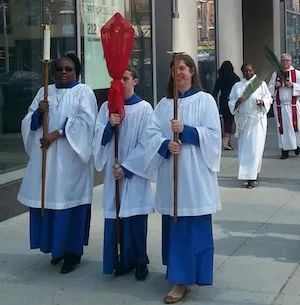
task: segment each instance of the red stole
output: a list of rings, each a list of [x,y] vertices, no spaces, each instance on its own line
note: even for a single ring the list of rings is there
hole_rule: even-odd
[[[283,133],[282,114],[281,105],[279,94],[279,89],[278,87],[276,94],[276,100],[277,108],[278,120],[279,126],[278,126],[280,134],[284,134]],[[296,96],[293,96],[292,99],[291,103],[292,111],[292,118],[294,130],[296,132],[298,132],[298,124],[297,111],[296,104],[297,100]],[[289,71],[291,72],[291,81],[292,83],[296,83],[296,70],[292,69],[294,70]]]

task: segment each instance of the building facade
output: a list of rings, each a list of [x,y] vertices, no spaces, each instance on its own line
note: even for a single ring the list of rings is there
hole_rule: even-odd
[[[45,22],[50,22],[52,35],[51,50],[50,81],[54,83],[54,61],[69,52],[77,54],[81,59],[83,67],[82,81],[89,85],[95,92],[99,105],[106,100],[110,81],[103,55],[103,51],[99,35],[101,27],[117,12],[122,13],[135,28],[135,41],[131,61],[138,69],[141,81],[137,87],[137,92],[155,106],[158,100],[164,95],[169,76],[170,55],[166,52],[171,50],[172,42],[172,0],[15,0],[0,0],[0,199],[0,221],[24,211],[15,200],[28,158],[24,151],[20,130],[20,123],[37,91],[42,85],[42,67],[43,29],[41,25]],[[291,0],[179,0],[180,26],[180,39],[183,50],[190,54],[198,64],[198,70],[204,90],[212,92],[217,75],[217,69],[224,60],[231,60],[238,74],[242,61],[251,61],[256,68],[264,65],[263,47],[267,44],[279,55],[283,50],[292,54],[294,66],[299,66],[300,22],[299,1]],[[96,177],[96,184],[102,181]]]

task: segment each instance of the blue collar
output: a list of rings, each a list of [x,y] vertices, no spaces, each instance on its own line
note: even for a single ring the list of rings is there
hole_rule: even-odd
[[[195,89],[191,87],[191,88],[186,91],[187,92],[182,93],[178,91],[178,96],[179,98],[183,98],[191,96],[199,92],[199,90]]]
[[[125,100],[125,105],[133,105],[138,103],[143,100],[143,99],[139,97],[139,96],[134,93],[128,100]]]
[[[63,85],[56,83],[55,85],[57,89],[61,89],[72,88],[76,86],[77,84],[78,86],[78,80],[77,82],[76,80],[68,84]]]

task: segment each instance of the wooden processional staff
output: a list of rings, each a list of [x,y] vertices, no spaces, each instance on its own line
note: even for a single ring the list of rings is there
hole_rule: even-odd
[[[44,28],[44,38],[43,61],[43,70],[44,92],[44,100],[47,101],[48,99],[49,71],[50,53],[50,42],[51,38],[50,25],[45,25]],[[42,175],[41,198],[41,215],[44,216],[45,202],[46,175],[47,152],[47,150],[44,146],[42,149]],[[44,112],[43,115],[43,138],[47,136],[48,134],[48,112]]]
[[[178,57],[184,53],[180,52],[179,31],[179,19],[178,4],[178,0],[174,0],[173,5],[172,32],[172,51],[167,53],[172,54],[173,60],[173,89],[174,111],[174,119],[178,121],[178,94],[177,77],[179,61]],[[173,174],[174,187],[173,190],[173,195],[174,203],[173,201],[174,219],[174,223],[177,223],[178,211],[178,155],[174,155]],[[174,136],[173,140],[178,143],[179,139],[179,134],[174,132]]]

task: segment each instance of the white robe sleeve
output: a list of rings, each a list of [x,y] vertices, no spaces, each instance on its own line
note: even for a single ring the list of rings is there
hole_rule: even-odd
[[[94,137],[93,142],[93,150],[94,164],[97,171],[102,171],[104,168],[106,164],[109,150],[109,143],[106,144],[108,145],[103,146],[102,143],[103,134],[109,118],[108,117],[108,111],[107,102],[106,102],[101,105],[96,121]]]
[[[21,131],[25,150],[29,157],[30,156],[31,156],[32,149],[34,145],[36,132],[31,130],[31,126],[32,116],[34,112],[38,109],[40,101],[43,99],[44,91],[44,87],[40,88],[32,102],[29,108],[28,112],[24,118],[21,123]]]
[[[68,118],[65,130],[66,137],[73,150],[77,153],[80,158],[84,163],[88,163],[92,155],[92,141],[93,139],[95,122],[97,114],[97,104],[95,95],[91,88],[86,86],[83,93],[78,112],[77,116]]]
[[[275,91],[275,86],[277,74],[275,73],[273,73],[269,82],[268,87],[268,88],[270,92],[272,97],[276,96],[275,95],[276,89]]]
[[[296,83],[293,83],[293,96],[298,96],[296,97],[300,96],[300,71],[296,70]]]
[[[263,81],[261,86],[262,94],[262,99],[264,103],[263,110],[266,115],[269,111],[273,101],[272,96],[268,88],[267,84]]]
[[[202,110],[201,117],[201,126],[196,127],[198,133],[200,149],[204,160],[208,168],[213,172],[217,172],[220,170],[221,156],[221,144],[222,140],[220,118],[218,109],[214,99],[210,94],[206,98],[205,106]]]
[[[165,114],[160,114],[165,99],[163,98],[158,104],[154,110],[149,120],[148,128],[146,130],[145,139],[147,147],[145,154],[145,171],[151,176],[156,176],[159,168],[163,161],[163,157],[158,153],[160,148],[164,141],[169,139],[163,134],[160,121],[160,116]]]
[[[140,118],[141,120],[139,127],[140,128],[139,133],[139,140],[137,145],[122,163],[121,165],[134,174],[143,178],[154,181],[156,177],[154,173],[146,172],[145,169],[145,162],[146,160],[145,155],[148,145],[146,133],[147,126],[149,125],[150,118],[153,110],[150,104],[149,105],[143,114],[143,117]]]
[[[234,116],[238,110],[238,107],[236,110],[235,107],[236,103],[239,97],[237,91],[237,84],[239,83],[236,83],[232,88],[230,93],[229,98],[228,104],[230,111]]]

